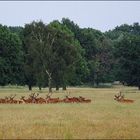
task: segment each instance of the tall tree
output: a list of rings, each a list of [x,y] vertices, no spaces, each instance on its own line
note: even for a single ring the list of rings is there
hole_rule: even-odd
[[[76,40],[78,40],[79,43],[82,49],[81,56],[82,54],[82,56],[78,62],[77,63],[73,72],[73,76],[74,74],[73,78],[72,76],[70,76],[71,78],[71,82],[70,82],[73,86],[76,85],[80,85],[86,82],[87,77],[89,74],[88,62],[86,60],[85,56],[87,56],[87,49],[84,48],[83,36],[83,32],[81,31],[83,31],[79,26],[69,19],[67,18],[63,18],[62,20],[62,24],[68,28],[68,29],[72,31]]]
[[[98,50],[95,57],[95,71],[94,69],[95,74],[94,72],[95,77],[95,81],[98,86],[99,82],[112,82],[114,79],[113,73],[114,61],[113,50],[113,46],[112,42],[108,39],[106,38],[102,38],[104,39],[100,40],[100,45],[98,46]]]
[[[9,31],[8,27],[0,25],[0,78],[0,83],[1,85],[12,84],[23,84],[24,78],[24,76],[22,72],[23,70],[23,50],[21,45],[21,41],[19,37],[15,34],[10,32],[10,29]]]
[[[42,22],[38,22],[33,22],[30,24],[25,25],[25,29],[29,28],[30,29],[30,33],[25,37],[29,39],[28,45],[29,44],[28,52],[29,52],[33,59],[33,63],[35,71],[38,69],[37,65],[47,74],[48,78],[49,93],[50,92],[52,92],[52,83],[53,79],[55,82],[55,77],[57,77],[61,73],[61,80],[64,87],[66,86],[67,82],[66,83],[67,79],[66,76],[69,69],[74,64],[77,59],[77,58],[80,53],[80,47],[77,42],[74,38],[72,32],[65,26],[61,25],[58,21],[54,21],[48,25],[46,25]]]
[[[138,86],[140,90],[140,36],[132,35],[126,34],[121,41],[117,43],[116,48],[116,57],[118,60],[119,69],[118,70],[118,75],[117,75],[120,81],[125,82],[127,85]]]

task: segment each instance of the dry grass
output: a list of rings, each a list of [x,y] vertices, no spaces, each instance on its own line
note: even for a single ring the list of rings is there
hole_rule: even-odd
[[[0,104],[0,139],[47,139],[94,139],[130,139],[140,139],[140,108],[140,92],[136,88],[120,87],[115,87],[113,88],[96,89],[94,88],[69,88],[71,96],[81,96],[92,99],[92,102],[87,104],[75,104],[66,104],[62,103],[56,104],[49,104],[39,105],[33,104],[28,105],[24,104],[18,105]],[[22,95],[28,96],[29,92],[27,88],[18,88],[20,89],[12,88],[0,88],[0,97],[16,93],[18,98]],[[119,103],[113,100],[114,94],[116,94],[119,90],[123,90],[124,94],[128,98],[136,100],[133,104],[125,104]],[[60,97],[64,97],[65,93],[61,91],[56,93],[52,96]],[[43,89],[42,93],[39,94],[44,98],[48,90]],[[34,89],[34,92],[37,92],[37,89]]]

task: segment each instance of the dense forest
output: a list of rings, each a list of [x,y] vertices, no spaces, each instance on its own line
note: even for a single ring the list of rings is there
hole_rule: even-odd
[[[130,86],[137,86],[140,90],[140,27],[139,23],[135,23],[131,25],[124,24],[115,28],[104,33],[98,30],[90,28],[81,28],[74,22],[67,18],[64,18],[60,21],[55,20],[48,24],[46,24],[41,21],[35,21],[22,27],[8,27],[0,24],[0,85],[3,86],[10,84],[15,85],[28,85],[30,91],[33,86],[38,86],[41,91],[41,87],[49,87],[49,92],[52,92],[52,87],[57,89],[58,91],[61,86],[65,91],[67,86],[74,86],[87,85],[97,87],[101,83],[110,83],[116,81],[120,81],[122,84]]]

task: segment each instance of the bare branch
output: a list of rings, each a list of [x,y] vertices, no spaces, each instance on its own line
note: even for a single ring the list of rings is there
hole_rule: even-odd
[[[53,38],[50,46],[51,48],[55,40],[55,35],[56,37],[57,31],[54,35],[54,38]]]
[[[47,75],[48,73],[49,78],[51,78],[51,72],[50,74],[48,70],[46,70]]]

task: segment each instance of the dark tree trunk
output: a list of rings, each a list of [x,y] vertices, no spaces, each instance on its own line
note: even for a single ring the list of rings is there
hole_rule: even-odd
[[[49,73],[48,70],[46,70],[46,72],[48,76],[48,83],[49,89],[49,93],[52,93],[52,84],[51,86],[52,82],[52,79],[50,71]]]
[[[59,89],[59,86],[57,84],[56,86],[56,91],[60,90]]]
[[[139,91],[140,90],[140,86],[138,86]]]
[[[99,81],[97,79],[96,84],[98,88],[99,85]]]
[[[66,90],[66,85],[63,85],[63,90]]]
[[[51,82],[52,78],[50,76],[49,79],[48,83],[49,89],[49,93],[52,93],[52,87]]]
[[[96,84],[96,87],[100,86],[99,85],[98,73],[96,72],[94,76],[94,79],[96,80],[94,80]]]
[[[39,86],[39,90],[41,91],[41,86]]]
[[[32,86],[30,85],[28,85],[29,90],[31,91],[32,90]]]

